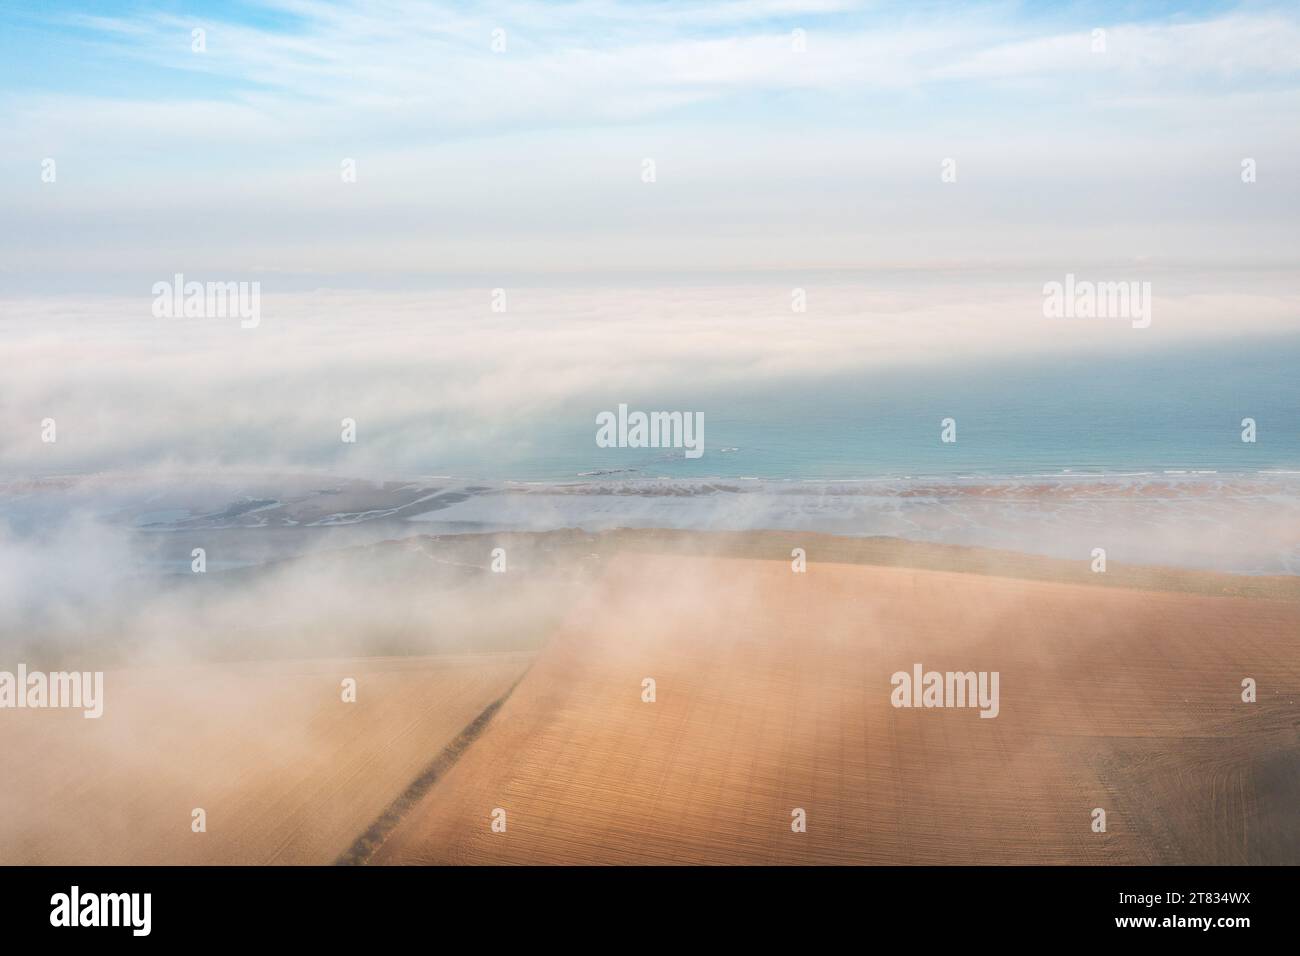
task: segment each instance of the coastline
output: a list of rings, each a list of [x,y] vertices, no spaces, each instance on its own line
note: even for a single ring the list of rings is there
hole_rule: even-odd
[[[1086,562],[1099,547],[1114,562],[1261,575],[1300,574],[1300,472],[1269,470],[1251,473],[1201,472],[880,478],[856,480],[647,478],[609,475],[560,481],[487,481],[447,476],[376,480],[323,473],[232,472],[98,475],[8,481],[0,485],[0,519],[18,539],[38,537],[76,514],[122,539],[147,570],[184,572],[197,539],[220,545],[214,558],[227,567],[252,565],[268,559],[428,533],[495,533],[573,528],[594,532],[624,528],[723,531],[769,530],[810,532],[991,548]]]

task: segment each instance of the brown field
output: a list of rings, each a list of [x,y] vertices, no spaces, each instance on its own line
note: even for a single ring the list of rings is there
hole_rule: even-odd
[[[428,537],[338,553],[332,560],[373,572],[341,619],[333,606],[307,607],[304,621],[272,622],[237,648],[282,657],[272,640],[290,625],[306,635],[286,646],[362,647],[366,621],[384,615],[386,643],[418,647],[436,624],[449,644],[530,650],[125,667],[107,672],[105,717],[86,721],[79,711],[7,710],[0,716],[0,750],[10,771],[0,783],[0,863],[1089,863],[1300,863],[1300,580],[1113,566],[1105,576],[1073,563],[973,548],[781,533],[620,532]],[[1000,672],[1000,716],[982,720],[975,709],[894,709],[889,676],[918,662],[927,670]],[[498,542],[511,550],[512,573],[493,576],[474,564]],[[405,600],[422,593],[431,616],[402,618]],[[808,573],[791,573],[792,546],[808,548]],[[342,678],[358,678],[358,703],[339,700]],[[1242,677],[1258,681],[1258,703],[1241,702]],[[207,833],[190,832],[191,808],[207,810]],[[1108,832],[1091,831],[1094,807],[1106,809]],[[807,833],[791,832],[792,809],[806,811]],[[491,831],[493,809],[507,811],[507,832]],[[645,677],[656,680],[656,702],[641,701]],[[455,592],[444,567],[466,580]]]
[[[1290,601],[1107,587],[935,570],[810,563],[807,574],[792,574],[788,561],[621,553],[607,563],[605,577],[571,616],[473,746],[401,821],[371,863],[1298,863],[1300,855],[1300,605]],[[919,662],[934,670],[999,670],[1001,714],[993,720],[963,709],[895,709],[889,704],[890,674]],[[1258,703],[1241,702],[1241,678],[1258,681]],[[507,810],[507,833],[491,832],[491,812]],[[807,811],[807,833],[791,832],[791,811]],[[1093,833],[1091,812],[1106,809],[1108,832]],[[641,702],[644,677],[657,681],[657,701]]]
[[[8,710],[0,722],[0,749],[8,767],[23,768],[0,785],[0,862],[7,864],[304,864],[333,862],[460,730],[514,683],[527,666],[530,655],[507,653],[394,659],[292,661],[111,671],[105,675],[105,714],[97,720],[84,719],[80,711]],[[342,703],[340,684],[346,676],[358,680],[357,702]],[[207,812],[207,833],[191,832],[191,811],[198,806]]]

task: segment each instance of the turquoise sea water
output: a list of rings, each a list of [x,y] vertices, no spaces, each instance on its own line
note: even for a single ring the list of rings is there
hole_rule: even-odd
[[[608,474],[631,478],[751,477],[831,480],[882,477],[999,477],[1032,474],[1114,474],[1212,471],[1238,473],[1300,469],[1300,337],[1290,336],[1127,355],[1025,358],[960,367],[928,367],[720,389],[689,382],[669,391],[589,396],[560,410],[533,415],[519,408],[514,431],[487,445],[427,462],[427,473],[552,482]],[[634,411],[702,411],[705,420],[704,455],[692,461],[675,449],[597,448],[595,414],[615,410],[621,401]],[[956,419],[957,442],[940,441],[942,419]],[[1257,441],[1242,442],[1242,419],[1256,420]]]

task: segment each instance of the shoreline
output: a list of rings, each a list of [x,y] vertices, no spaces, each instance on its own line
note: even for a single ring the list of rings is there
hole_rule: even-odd
[[[949,472],[884,473],[853,476],[709,474],[689,475],[657,475],[644,468],[595,469],[558,476],[486,476],[481,474],[417,472],[363,473],[334,468],[278,467],[255,468],[244,466],[208,470],[187,467],[143,471],[111,469],[57,473],[0,475],[0,496],[29,489],[99,482],[143,481],[148,483],[281,480],[355,482],[377,485],[446,482],[501,487],[526,486],[583,486],[609,479],[649,485],[662,483],[703,484],[732,481],[756,481],[783,485],[801,483],[819,485],[901,483],[946,484],[977,483],[998,484],[1024,480],[1105,482],[1148,478],[1160,481],[1201,481],[1219,479],[1300,479],[1300,465],[1249,469],[1206,468],[1189,466],[1178,468],[1147,466],[1108,470],[1060,469],[973,473],[966,469]]]
[[[875,479],[867,481],[646,479],[621,476],[562,482],[480,482],[446,478],[372,481],[324,475],[220,472],[200,476],[112,474],[0,484],[0,522],[19,548],[33,547],[73,519],[87,521],[117,540],[150,572],[187,570],[193,545],[208,545],[215,568],[245,566],[319,550],[431,533],[497,533],[579,528],[593,533],[628,528],[683,532],[769,530],[897,539],[1018,552],[1068,560],[1087,560],[1101,549],[1110,561],[1253,575],[1300,575],[1300,475],[1280,472],[982,478]]]

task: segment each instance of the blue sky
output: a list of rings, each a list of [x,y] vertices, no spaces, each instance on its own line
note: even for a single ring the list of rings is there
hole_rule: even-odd
[[[1035,260],[1292,261],[1300,199],[1300,18],[1292,4],[869,4],[759,0],[716,3],[514,2],[490,4],[276,0],[269,3],[9,3],[0,42],[0,198],[13,225],[0,239],[4,273],[150,273],[186,263],[223,271],[362,272],[837,268]],[[1258,181],[1244,191],[1238,169],[1244,157],[1257,160]],[[940,184],[940,163],[956,159],[958,182]],[[343,160],[356,161],[357,183],[341,183]],[[57,182],[39,179],[46,158],[56,161]],[[654,185],[639,178],[646,158],[657,164]],[[204,29],[205,51],[190,48],[195,28]],[[506,50],[491,49],[495,29],[505,30]],[[1105,30],[1105,49],[1092,49],[1096,29]]]

